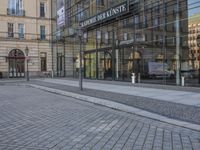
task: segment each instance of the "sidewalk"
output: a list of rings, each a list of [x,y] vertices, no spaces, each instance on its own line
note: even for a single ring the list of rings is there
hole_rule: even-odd
[[[162,116],[167,117],[167,119],[165,117],[164,121],[169,119],[169,118],[186,122],[200,125],[200,95],[197,91],[193,92],[180,91],[160,89],[156,87],[154,88],[140,87],[136,87],[131,84],[127,83],[121,83],[124,85],[119,85],[120,82],[115,82],[109,81],[107,85],[107,83],[99,81],[91,81],[84,80],[83,84],[84,90],[80,91],[78,87],[78,81],[74,79],[34,79],[28,84],[34,86],[43,90],[80,99],[117,109],[129,112],[159,120],[163,120]]]
[[[200,131],[200,88],[181,87],[175,86],[168,86],[148,84],[136,84],[134,85],[128,82],[109,81],[95,80],[84,80],[83,85],[84,90],[82,92],[79,88],[79,84],[77,79],[71,78],[53,78],[55,79],[47,78],[41,78],[37,79],[31,79],[29,83],[24,80],[5,80],[0,82],[0,85],[8,84],[11,85],[26,85],[50,92],[74,98],[92,103],[101,105],[127,112],[135,114],[157,120]]]
[[[193,92],[179,91],[170,90],[162,89],[149,88],[141,87],[136,87],[133,85],[129,86],[131,85],[125,86],[124,84],[123,86],[114,84],[98,83],[94,82],[85,82],[87,81],[83,82],[83,87],[87,89],[93,89],[101,91],[111,92],[115,93],[135,96],[140,97],[148,98],[165,101],[188,105],[196,106],[200,107],[200,93]],[[65,85],[70,86],[77,87],[79,86],[78,81],[69,80],[63,79],[65,80],[57,79],[43,79],[39,81],[50,83]]]

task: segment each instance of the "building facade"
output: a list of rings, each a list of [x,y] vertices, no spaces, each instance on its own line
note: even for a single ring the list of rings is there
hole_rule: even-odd
[[[181,85],[181,77],[184,76],[187,84],[194,84],[198,83],[199,75],[195,79],[190,77],[192,70],[199,69],[192,66],[191,61],[189,44],[189,19],[192,14],[199,13],[200,1],[194,2],[191,0],[150,0],[94,0],[58,0],[59,4],[63,4],[65,12],[64,22],[58,19],[55,34],[53,59],[54,69],[58,76],[71,76],[76,77],[80,66],[80,50],[84,50],[83,58],[84,70],[84,78],[95,79],[108,80],[131,81],[132,72],[136,75],[136,81],[146,83],[170,84]],[[81,40],[77,30],[80,26],[82,33]],[[57,16],[61,16],[60,12],[57,8]]]
[[[22,78],[26,76],[27,67],[27,61],[30,74],[30,76],[44,76],[45,74],[49,74],[52,70],[52,55],[51,36],[53,20],[51,16],[52,16],[52,5],[51,0],[34,0],[30,1],[24,0],[1,0],[0,11],[0,65],[0,72],[2,77],[9,78]],[[28,48],[28,55],[25,51],[26,47]]]
[[[200,51],[199,42],[197,40],[200,35],[200,14],[195,14],[197,15],[192,15],[189,19],[189,47],[190,51],[191,63],[194,69],[199,70],[200,66]]]

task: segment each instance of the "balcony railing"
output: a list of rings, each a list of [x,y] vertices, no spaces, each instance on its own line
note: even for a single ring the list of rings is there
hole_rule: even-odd
[[[8,8],[7,11],[7,15],[20,16],[25,16],[25,10],[20,10],[12,9]]]
[[[50,34],[42,35],[42,38],[40,34],[32,33],[27,33],[11,32],[4,32],[0,31],[0,41],[3,40],[25,40],[40,41],[50,41],[52,37],[52,35]]]

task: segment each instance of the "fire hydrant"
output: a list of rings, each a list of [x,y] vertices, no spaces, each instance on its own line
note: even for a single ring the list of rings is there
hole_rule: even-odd
[[[132,84],[135,84],[135,80],[136,78],[135,73],[132,73]]]

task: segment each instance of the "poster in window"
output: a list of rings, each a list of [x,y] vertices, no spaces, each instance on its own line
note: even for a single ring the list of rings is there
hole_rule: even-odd
[[[64,0],[57,0],[57,27],[60,28],[64,26],[65,24],[65,13],[64,4]]]

